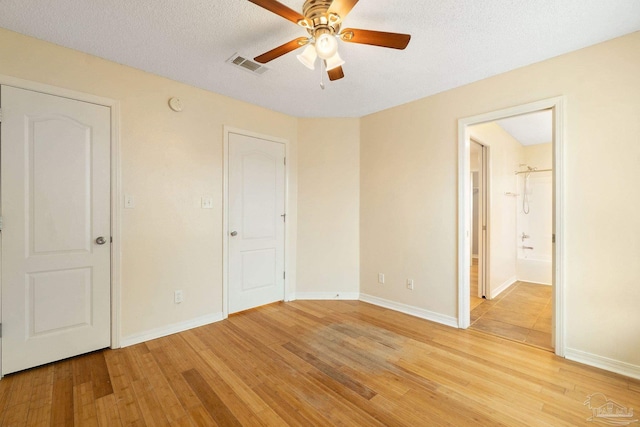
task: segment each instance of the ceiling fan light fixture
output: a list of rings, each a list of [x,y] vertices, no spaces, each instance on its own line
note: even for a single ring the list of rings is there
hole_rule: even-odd
[[[311,43],[304,49],[303,54],[297,55],[297,59],[304,65],[311,70],[315,70],[315,63],[317,56],[316,48]]]
[[[332,57],[326,60],[325,59],[326,69],[328,71],[343,65],[345,62],[339,55],[337,51]]]
[[[337,52],[338,47],[338,43],[336,37],[331,34],[327,32],[328,33],[323,33],[316,37],[315,43],[317,55],[322,59],[326,60],[334,56]]]

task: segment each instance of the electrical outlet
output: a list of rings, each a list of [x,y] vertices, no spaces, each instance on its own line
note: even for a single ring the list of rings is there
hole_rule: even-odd
[[[378,283],[380,284],[384,284],[385,282],[385,275],[382,273],[378,273]]]
[[[407,279],[407,283],[406,285],[408,290],[414,290],[414,281],[411,279]]]
[[[175,304],[179,304],[183,302],[184,300],[183,290],[177,290],[175,291],[174,292],[174,302]]]

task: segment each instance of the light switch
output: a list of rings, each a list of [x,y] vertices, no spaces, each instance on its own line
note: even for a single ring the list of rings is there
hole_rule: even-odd
[[[209,196],[203,196],[201,200],[201,208],[204,209],[213,209],[213,198]]]
[[[131,209],[135,208],[135,201],[134,196],[130,195],[125,195],[124,198],[124,207],[127,209]]]

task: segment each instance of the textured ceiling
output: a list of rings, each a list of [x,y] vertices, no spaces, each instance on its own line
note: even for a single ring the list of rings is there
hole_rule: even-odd
[[[296,60],[297,51],[270,62],[266,74],[257,77],[224,62],[235,53],[252,58],[283,43],[306,34],[303,29],[245,0],[0,0],[0,27],[45,40],[258,105],[299,117],[359,117],[636,31],[640,30],[640,0],[411,0],[361,0],[346,19],[343,26],[412,34],[412,40],[405,51],[344,43],[340,43],[340,54],[346,62],[344,79],[326,84],[326,90],[320,90],[320,72],[307,69]],[[301,12],[303,0],[281,0],[286,5]]]

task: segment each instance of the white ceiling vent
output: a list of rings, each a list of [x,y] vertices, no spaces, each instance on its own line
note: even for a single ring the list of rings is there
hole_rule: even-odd
[[[258,63],[248,59],[236,53],[231,57],[226,62],[231,64],[239,68],[254,74],[260,75],[264,73],[270,69]]]

